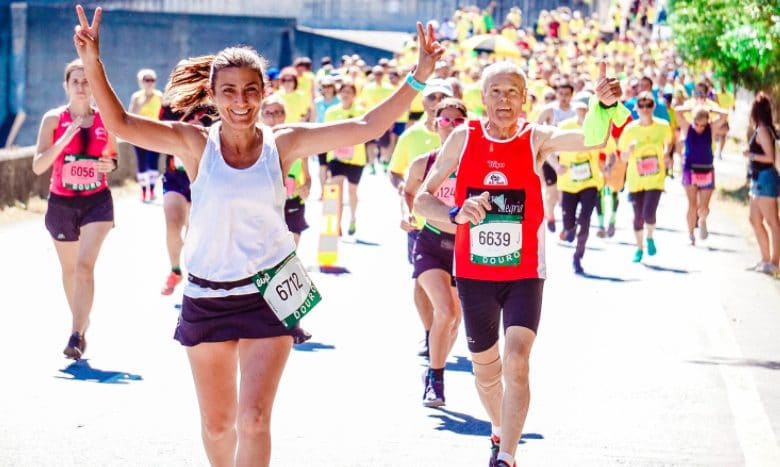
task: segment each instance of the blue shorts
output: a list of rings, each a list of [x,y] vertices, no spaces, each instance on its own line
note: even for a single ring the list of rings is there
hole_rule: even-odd
[[[399,136],[405,131],[406,127],[406,122],[395,122],[392,131],[395,135],[399,135]]]
[[[775,168],[768,168],[758,172],[752,182],[750,190],[751,195],[756,196],[761,196],[774,198],[780,196],[780,176]]]
[[[190,181],[185,171],[177,170],[173,171],[168,171],[163,174],[163,193],[174,192],[181,194],[187,201],[191,203]]]

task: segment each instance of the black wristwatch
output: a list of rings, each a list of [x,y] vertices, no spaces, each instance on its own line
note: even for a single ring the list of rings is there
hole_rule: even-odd
[[[460,207],[455,206],[449,210],[449,216],[450,222],[457,225],[458,224],[455,219],[461,209]]]

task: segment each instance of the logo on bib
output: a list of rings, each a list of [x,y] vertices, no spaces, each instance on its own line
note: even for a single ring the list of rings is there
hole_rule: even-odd
[[[491,171],[484,177],[483,184],[486,185],[493,186],[508,185],[508,180],[505,174],[499,171]]]

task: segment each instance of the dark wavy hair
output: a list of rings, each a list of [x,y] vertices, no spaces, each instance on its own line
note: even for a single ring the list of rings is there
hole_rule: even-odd
[[[772,115],[772,108],[770,98],[763,92],[759,92],[756,96],[751,107],[750,114],[750,118],[752,122],[756,127],[762,124],[775,131]]]

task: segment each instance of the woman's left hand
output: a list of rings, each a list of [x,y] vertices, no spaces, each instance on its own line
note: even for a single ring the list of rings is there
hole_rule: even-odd
[[[419,52],[417,65],[414,74],[415,79],[424,83],[433,72],[437,61],[440,60],[445,52],[445,48],[435,39],[435,32],[432,24],[428,23],[425,29],[421,22],[417,22],[418,40],[418,50]]]
[[[115,160],[110,157],[104,156],[97,160],[96,166],[99,173],[108,173],[114,171],[117,166],[115,164]]]

